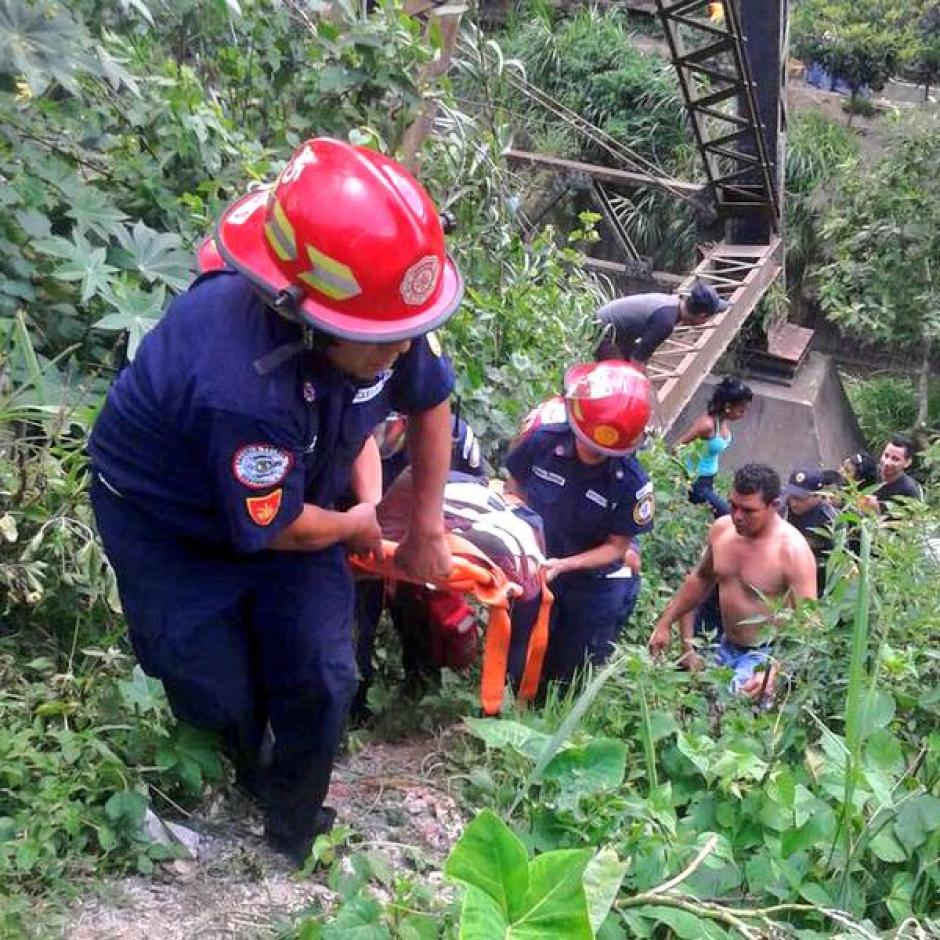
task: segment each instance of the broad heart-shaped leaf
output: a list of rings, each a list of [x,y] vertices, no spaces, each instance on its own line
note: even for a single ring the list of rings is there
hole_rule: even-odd
[[[141,221],[137,221],[132,229],[120,228],[116,233],[123,250],[120,262],[125,268],[137,270],[141,277],[150,282],[162,282],[175,291],[183,290],[192,279],[192,263],[188,254],[182,250],[182,240],[175,233],[159,232],[148,227]]]
[[[586,867],[592,857],[591,849],[570,849],[549,852],[535,858],[529,865],[529,888],[522,911],[513,922],[508,936],[515,940],[546,940],[563,937],[567,940],[593,940],[594,936],[583,881]]]
[[[504,910],[498,902],[484,891],[470,885],[466,890],[461,910],[459,939],[464,940],[502,940],[511,936],[509,923]]]
[[[589,920],[592,930],[596,933],[605,919],[616,897],[628,866],[626,862],[621,862],[616,853],[610,849],[605,849],[598,852],[589,862],[584,872],[583,883],[588,909]]]
[[[576,803],[578,796],[618,787],[622,782],[626,767],[627,748],[623,742],[612,738],[596,738],[586,746],[568,748],[555,756],[544,769],[543,780],[556,780],[563,792],[574,798],[564,802]]]
[[[508,746],[529,757],[535,758],[550,740],[548,735],[513,720],[465,718],[464,723],[473,735],[483,740],[487,746],[498,749]]]
[[[468,826],[452,850],[445,864],[445,873],[447,877],[478,889],[493,899],[508,921],[513,920],[522,907],[529,885],[528,859],[524,845],[490,809],[484,809]]]

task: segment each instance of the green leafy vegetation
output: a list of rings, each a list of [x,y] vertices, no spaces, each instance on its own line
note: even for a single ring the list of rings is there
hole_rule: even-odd
[[[293,145],[313,133],[336,135],[393,151],[429,90],[418,77],[437,41],[391,2],[369,13],[340,2],[325,16],[274,2],[126,4],[5,0],[0,13],[0,491],[0,936],[52,935],[57,905],[104,873],[149,872],[175,851],[150,843],[140,827],[148,806],[162,813],[195,805],[225,776],[214,740],[172,721],[161,687],[133,665],[113,580],[95,536],[86,494],[85,438],[110,376],[191,276],[193,249],[223,205],[251,181],[271,178]],[[777,711],[756,713],[729,694],[721,670],[690,676],[649,660],[643,648],[651,622],[700,550],[708,516],[687,504],[683,467],[656,442],[642,457],[657,487],[658,526],[644,546],[644,593],[618,656],[608,668],[536,709],[491,722],[468,717],[452,737],[450,768],[471,822],[441,873],[418,857],[403,871],[378,847],[341,828],[319,839],[305,872],[327,883],[330,901],[287,929],[298,938],[580,937],[749,937],[771,929],[806,938],[894,931],[910,917],[937,931],[940,776],[936,564],[924,544],[940,523],[935,509],[871,532],[872,550],[837,552],[824,603],[786,626],[779,646],[790,680]],[[564,367],[590,350],[591,317],[604,289],[581,269],[575,249],[596,237],[594,215],[570,213],[573,232],[546,230],[524,241],[513,213],[518,187],[500,158],[510,138],[505,109],[468,107],[445,87],[435,132],[420,155],[422,179],[459,221],[451,243],[469,287],[465,305],[444,332],[458,368],[463,411],[495,456],[527,409],[557,389]],[[458,90],[490,99],[523,57],[534,80],[673,173],[688,167],[690,154],[673,78],[664,64],[637,53],[620,13],[579,12],[572,18],[513,25],[505,54],[474,32],[462,46]],[[929,199],[937,153],[906,144],[832,208],[833,267],[823,282],[827,305],[850,308],[871,336],[900,338],[913,350],[934,335],[935,272],[921,261],[938,257]],[[855,156],[854,141],[828,123],[797,120],[788,182],[812,240],[817,197]],[[643,249],[682,260],[691,249],[689,221],[637,199],[633,211],[647,227]],[[452,674],[421,706],[423,717],[471,712],[472,687]],[[857,396],[867,433],[912,414],[879,401],[870,420]],[[542,141],[550,130],[533,118],[525,132]],[[802,249],[807,270],[819,252],[815,242]]]
[[[666,174],[686,179],[694,178],[698,165],[674,71],[665,58],[640,48],[631,22],[620,8],[578,7],[568,16],[537,7],[529,18],[518,14],[499,38],[507,53],[524,63],[526,79],[564,107],[586,119],[611,138]],[[651,190],[617,194],[617,208],[638,251],[653,258],[655,266],[678,270],[686,268],[694,253],[694,227],[687,207],[665,194]],[[515,146],[592,163],[620,165],[599,142],[574,132],[546,109],[533,103],[513,89],[507,89],[504,99],[518,137]],[[562,205],[575,204],[563,217],[571,224],[578,210],[586,207],[586,199],[574,196]],[[538,211],[538,204],[527,208]]]
[[[786,194],[785,203],[786,275],[788,292],[794,313],[799,314],[814,290],[816,273],[825,259],[825,246],[821,231],[821,226],[831,182],[853,172],[859,153],[859,143],[853,132],[820,112],[808,111],[796,114],[788,126],[785,178]]]
[[[916,354],[920,363],[915,427],[923,432],[927,424],[931,354],[940,331],[940,282],[936,269],[940,251],[940,193],[936,187],[935,169],[940,159],[940,136],[936,119],[929,118],[906,127],[882,161],[840,181],[841,198],[828,214],[823,234],[832,242],[832,259],[820,273],[822,307],[829,320],[866,341],[878,341]]]
[[[831,75],[844,81],[851,89],[851,103],[848,109],[850,123],[854,113],[859,113],[858,99],[863,88],[880,91],[888,80],[897,74],[914,53],[915,37],[910,5],[888,0],[861,0],[855,3],[844,0],[803,0],[794,8],[792,37],[796,54],[806,61],[818,63]]]
[[[892,376],[861,377],[844,376],[846,390],[864,436],[873,452],[877,452],[893,433],[911,433],[915,428],[917,413],[916,386],[911,380]],[[927,427],[930,434],[935,436],[940,430],[940,391],[932,389],[929,397]]]

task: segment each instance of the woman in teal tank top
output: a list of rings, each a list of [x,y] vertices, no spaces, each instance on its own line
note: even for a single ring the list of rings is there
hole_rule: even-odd
[[[744,416],[753,397],[751,389],[737,377],[725,377],[715,388],[707,407],[707,412],[699,417],[680,438],[677,443],[681,445],[696,443],[696,447],[686,459],[686,465],[694,477],[689,492],[689,500],[694,504],[707,503],[716,519],[729,513],[729,504],[714,490],[714,480],[718,471],[720,456],[732,443],[731,423],[740,419]]]

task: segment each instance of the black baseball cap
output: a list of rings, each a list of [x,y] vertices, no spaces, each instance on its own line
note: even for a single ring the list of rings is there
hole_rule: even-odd
[[[712,316],[719,312],[726,310],[731,305],[719,296],[713,287],[698,279],[694,284],[689,294],[689,306],[692,312],[701,315]]]
[[[827,476],[824,471],[807,469],[794,470],[783,490],[785,496],[805,497],[815,495],[827,487]]]

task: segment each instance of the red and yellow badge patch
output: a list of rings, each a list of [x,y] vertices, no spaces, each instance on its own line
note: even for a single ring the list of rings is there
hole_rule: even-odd
[[[275,518],[281,506],[283,493],[283,489],[279,488],[263,496],[247,497],[245,501],[248,514],[254,523],[263,527],[269,525]]]

